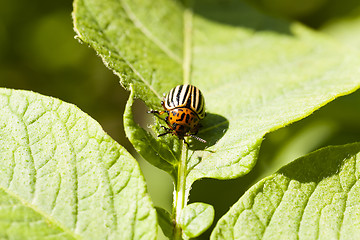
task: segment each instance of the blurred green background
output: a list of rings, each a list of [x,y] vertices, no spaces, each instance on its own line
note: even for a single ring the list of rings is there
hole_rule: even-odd
[[[122,115],[128,94],[120,85],[118,77],[108,70],[93,50],[75,40],[71,17],[72,7],[72,0],[55,1],[35,0],[0,0],[0,87],[30,90],[58,98],[76,105],[99,122],[108,134],[126,148],[138,159],[145,176],[150,194],[155,205],[171,210],[172,186],[171,179],[163,172],[153,167],[138,157],[125,137],[122,122]],[[269,175],[288,162],[311,151],[327,145],[343,144],[359,141],[360,131],[360,91],[347,96],[339,98],[301,121],[266,135],[260,151],[258,163],[253,171],[246,176],[235,180],[223,181],[206,179],[195,183],[191,192],[190,202],[200,201],[214,205],[217,219],[225,213],[251,185],[263,177]],[[321,31],[356,51],[360,50],[360,0],[248,0],[248,2],[266,13],[283,18],[297,20],[316,30]],[[146,109],[142,103],[138,101],[136,114],[140,122],[144,120]],[[201,239],[208,239],[209,230]]]

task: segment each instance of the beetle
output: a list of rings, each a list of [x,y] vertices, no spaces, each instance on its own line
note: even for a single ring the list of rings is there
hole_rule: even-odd
[[[158,137],[163,136],[167,134],[172,134],[176,136],[181,139],[188,145],[184,138],[184,137],[188,136],[193,138],[201,142],[206,143],[206,141],[196,135],[198,131],[201,126],[200,121],[206,116],[205,109],[205,100],[201,92],[197,87],[187,84],[179,85],[170,90],[161,103],[164,109],[164,111],[151,110],[147,112],[150,113],[161,115],[165,113],[169,115],[164,119],[168,127],[162,126],[167,132],[158,135]]]

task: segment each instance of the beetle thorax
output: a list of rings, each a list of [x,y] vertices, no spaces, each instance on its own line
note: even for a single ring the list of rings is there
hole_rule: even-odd
[[[172,126],[173,130],[176,131],[176,135],[182,136],[186,134],[184,133],[193,133],[197,132],[199,123],[199,119],[197,115],[191,109],[185,108],[176,108],[169,111],[168,121],[170,126]]]

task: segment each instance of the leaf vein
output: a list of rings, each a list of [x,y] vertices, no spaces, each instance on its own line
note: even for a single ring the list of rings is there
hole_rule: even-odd
[[[309,202],[311,197],[314,193],[316,189],[316,187],[315,185],[311,192],[309,196],[307,198],[305,203],[304,204],[304,208],[301,208],[301,213],[300,218],[298,222],[296,230],[298,237],[299,240],[300,238],[299,233],[300,227],[302,223],[304,215],[305,210],[308,205]]]
[[[57,221],[57,220],[47,213],[39,209],[34,205],[31,202],[27,201],[19,196],[14,192],[9,190],[10,189],[3,187],[5,186],[0,185],[0,189],[10,196],[16,199],[21,203],[22,203],[22,206],[25,206],[31,209],[35,212],[47,219],[47,221],[52,223],[57,226],[65,232],[71,236],[75,239],[79,239],[75,233],[61,223]],[[15,222],[13,221],[10,223],[12,224]]]
[[[29,151],[29,155],[30,163],[29,161],[30,166],[29,167],[31,168],[29,173],[31,180],[31,184],[29,184],[30,190],[31,198],[34,199],[35,188],[36,182],[37,177],[36,179],[37,172],[35,166],[35,161],[33,157],[31,148],[30,143],[30,138],[28,130],[28,127],[24,120],[23,116],[20,116],[16,113],[9,107],[10,112],[20,120],[24,128],[24,132],[25,138],[24,137],[25,142],[25,146],[24,147]],[[7,102],[10,103],[10,101]]]
[[[65,137],[70,149],[71,154],[70,159],[70,163],[68,163],[73,165],[73,171],[68,174],[72,174],[72,179],[74,179],[73,191],[74,203],[74,208],[72,214],[74,218],[73,227],[75,231],[77,229],[78,219],[79,210],[78,209],[79,200],[78,189],[78,180],[79,182],[78,176],[77,163],[77,159],[74,146],[72,144],[70,140],[70,131],[66,126],[66,122],[62,121],[60,116],[58,112],[54,112],[63,125],[63,129],[65,129],[64,134],[65,132]],[[61,101],[60,105],[64,104]],[[75,122],[74,127],[76,124]]]
[[[113,186],[111,183],[111,179],[108,171],[111,167],[115,165],[115,162],[119,161],[120,157],[117,158],[109,167],[110,168],[106,168],[103,161],[102,160],[104,157],[104,155],[102,151],[98,151],[100,152],[100,156],[99,161],[98,163],[102,165],[102,169],[104,169],[104,174],[107,182],[109,186],[110,196],[109,198],[111,211],[114,222],[113,221],[114,230],[116,231],[118,227],[118,218],[116,210],[115,212],[115,208],[114,197],[115,199],[114,193]],[[103,139],[105,138],[102,138],[101,141],[98,146],[101,146],[101,142],[107,142],[105,143],[109,142]],[[109,234],[107,232],[106,237],[107,240],[109,238]]]
[[[356,184],[357,181],[355,181],[351,184],[353,185],[351,186],[348,192],[344,191],[346,194],[346,198],[343,210],[341,216],[341,220],[339,226],[338,235],[338,239],[340,239],[340,236],[342,229],[345,216],[346,207],[348,206],[349,194],[353,188]],[[356,159],[355,157],[354,165],[354,169],[356,169]],[[355,173],[354,174],[356,177]],[[343,188],[342,185],[341,187]]]
[[[288,181],[286,187],[286,188],[283,192],[282,190],[283,195],[282,193],[280,200],[279,198],[278,204],[274,210],[275,211],[272,211],[271,215],[266,225],[266,226],[269,226],[273,218],[273,215],[274,217],[276,210],[277,212],[278,207],[282,201],[282,199],[283,199],[286,192],[290,184],[290,181]],[[261,234],[261,238],[263,238],[266,232],[266,231],[268,228],[266,227],[262,233]]]
[[[185,7],[183,19],[184,23],[183,25],[184,27],[184,47],[183,51],[184,56],[183,61],[183,84],[189,84],[190,82],[191,66],[191,57],[192,53],[191,49],[192,43],[192,27],[193,29],[192,22],[193,14],[192,10],[189,6]],[[185,0],[187,6],[188,5],[188,1],[186,1]]]

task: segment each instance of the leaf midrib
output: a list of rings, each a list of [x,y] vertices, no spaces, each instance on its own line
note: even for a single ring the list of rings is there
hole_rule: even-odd
[[[192,53],[191,49],[192,45],[192,23],[193,13],[191,7],[190,9],[189,1],[185,1],[185,5],[183,19],[183,27],[184,25],[183,33],[184,37],[183,52],[183,84],[190,84],[191,67],[192,59]]]

